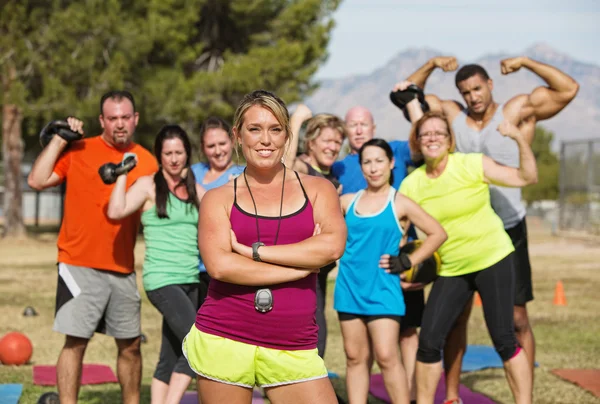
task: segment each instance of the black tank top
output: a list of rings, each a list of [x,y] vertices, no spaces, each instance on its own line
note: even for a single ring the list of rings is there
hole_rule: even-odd
[[[307,173],[311,176],[315,176],[327,179],[333,184],[337,190],[340,184],[338,180],[334,177],[332,173],[324,174],[318,171],[308,163],[304,162],[307,168]],[[330,271],[336,267],[336,263],[334,262],[329,264],[322,268],[321,267],[321,272],[322,276],[326,276]]]
[[[311,165],[305,162],[303,163],[307,166],[307,171],[308,175],[321,177],[326,179],[330,181],[334,186],[337,190],[340,184],[339,182],[331,172],[324,174],[318,171]]]

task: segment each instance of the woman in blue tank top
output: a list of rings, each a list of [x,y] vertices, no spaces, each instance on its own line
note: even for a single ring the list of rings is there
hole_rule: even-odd
[[[234,177],[242,173],[244,166],[233,163],[233,154],[234,146],[230,131],[230,125],[222,119],[217,117],[208,117],[202,124],[200,128],[200,144],[202,152],[207,161],[194,164],[191,167],[197,182],[202,185],[204,189],[209,190],[225,184]]]
[[[341,197],[342,208],[345,214],[348,235],[345,252],[341,259],[334,294],[334,307],[339,316],[347,361],[346,383],[349,400],[353,402],[367,402],[370,368],[371,340],[376,360],[382,372],[386,389],[393,403],[409,403],[408,383],[404,368],[399,358],[398,343],[400,328],[400,319],[405,313],[405,305],[398,275],[389,273],[378,265],[382,255],[398,256],[403,233],[400,221],[410,221],[428,235],[423,245],[408,257],[411,265],[417,265],[435,252],[446,239],[446,234],[439,223],[409,199],[396,192],[392,185],[393,152],[386,141],[379,139],[372,139],[363,145],[359,152],[359,161],[368,185],[366,189],[354,194],[346,194]]]

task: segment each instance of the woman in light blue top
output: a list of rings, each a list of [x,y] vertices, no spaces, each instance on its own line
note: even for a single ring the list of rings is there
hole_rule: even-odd
[[[392,169],[394,165],[393,153],[386,141],[379,139],[372,139],[364,144],[359,151],[359,160],[363,174],[367,181],[367,188],[355,194],[346,194],[341,197],[341,205],[346,217],[348,234],[345,252],[340,261],[334,294],[334,307],[339,316],[347,361],[346,383],[349,402],[367,402],[369,383],[371,342],[375,358],[382,372],[386,389],[393,403],[409,403],[408,380],[403,366],[399,358],[398,345],[401,317],[406,313],[399,276],[379,267],[383,255],[398,256],[406,222],[410,221],[428,236],[421,247],[409,255],[403,257],[407,267],[417,265],[433,254],[446,239],[446,234],[439,223],[408,198],[398,193],[393,187]]]
[[[202,152],[208,161],[197,163],[191,166],[197,182],[202,185],[204,189],[209,190],[225,184],[234,177],[243,172],[244,166],[234,164],[232,157],[233,155],[234,146],[230,131],[230,125],[220,118],[216,117],[208,117],[202,124],[200,130],[200,143]]]
[[[165,125],[155,138],[154,152],[161,169],[155,174],[141,177],[126,190],[126,172],[119,176],[112,191],[106,215],[111,219],[120,220],[132,214],[141,214],[146,245],[143,269],[143,285],[149,300],[163,316],[161,345],[158,363],[151,382],[151,404],[179,404],[195,373],[189,366],[181,348],[183,339],[194,321],[198,307],[199,285],[197,268],[198,264],[198,208],[205,191],[196,182],[189,170],[191,159],[191,143],[186,132],[179,125]]]
[[[230,125],[222,119],[217,117],[209,117],[202,124],[200,128],[200,144],[202,152],[207,161],[194,164],[191,167],[197,182],[207,191],[225,184],[229,181],[243,172],[244,166],[234,164],[233,159],[234,144],[231,135]],[[201,305],[206,297],[210,278],[203,263],[201,257],[199,262],[200,280],[200,295],[199,300]]]

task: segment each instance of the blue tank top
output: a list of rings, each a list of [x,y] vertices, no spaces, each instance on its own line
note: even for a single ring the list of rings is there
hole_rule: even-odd
[[[208,163],[201,162],[192,165],[191,168],[194,174],[197,183],[203,186],[207,191],[225,184],[229,181],[231,176],[235,177],[241,174],[244,170],[244,166],[236,165],[235,164],[228,168],[223,174],[213,181],[208,183],[204,183],[204,179],[206,175],[210,168]]]
[[[379,212],[367,215],[359,215],[356,211],[356,205],[364,191],[359,191],[351,203],[345,217],[348,233],[345,252],[340,261],[334,292],[334,309],[339,312],[363,315],[396,315],[401,316],[405,314],[405,305],[400,283],[399,276],[386,273],[379,265],[380,256],[384,254],[399,255],[399,244],[403,233],[394,208],[394,201],[396,189],[390,188],[387,202]]]

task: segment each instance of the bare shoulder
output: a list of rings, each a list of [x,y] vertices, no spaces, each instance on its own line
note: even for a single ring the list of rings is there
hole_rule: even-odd
[[[154,187],[154,174],[150,174],[152,175],[147,175],[139,177],[136,181],[136,183],[140,185],[138,186],[149,187]]]
[[[315,195],[319,193],[327,192],[331,190],[336,193],[335,189],[329,180],[322,177],[309,175],[301,172],[297,172],[298,175],[306,191],[310,195]]]
[[[354,193],[349,193],[341,196],[340,197],[340,204],[343,212],[346,214],[350,205],[356,196],[358,194]]]
[[[201,207],[203,204],[205,209],[210,208],[216,208],[221,206],[225,208],[229,208],[233,205],[234,193],[233,184],[233,180],[221,186],[207,191],[202,198],[202,202]]]
[[[329,180],[321,177],[298,173],[301,183],[305,190],[310,201],[313,206],[318,203],[328,205],[334,203],[339,203],[339,199],[337,191]]]
[[[394,204],[397,210],[402,208],[402,211],[407,204],[412,202],[412,200],[399,192],[396,192],[394,202]]]
[[[340,200],[342,204],[347,206],[354,198],[356,195],[356,193],[348,193],[341,196],[340,195]]]
[[[442,112],[446,115],[451,122],[465,107],[459,102],[455,100],[442,100],[441,103],[441,108]]]

